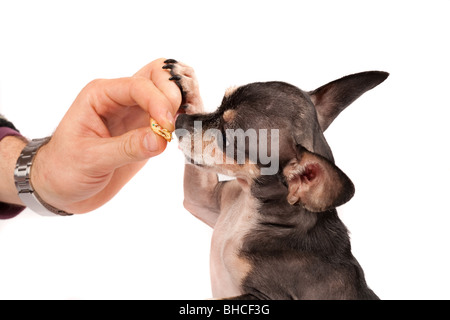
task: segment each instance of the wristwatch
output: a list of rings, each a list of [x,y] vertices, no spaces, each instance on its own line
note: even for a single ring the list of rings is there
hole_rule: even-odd
[[[48,137],[40,139],[34,139],[28,143],[28,144],[22,151],[17,161],[14,175],[15,183],[19,196],[22,201],[28,208],[37,213],[44,216],[53,216],[57,215],[64,216],[70,216],[71,214],[56,208],[44,202],[33,188],[30,179],[31,170],[34,158],[39,148],[46,144],[50,141],[51,137]]]

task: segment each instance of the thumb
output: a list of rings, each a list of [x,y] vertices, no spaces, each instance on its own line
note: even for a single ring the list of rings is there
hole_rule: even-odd
[[[137,162],[146,160],[159,154],[165,150],[167,144],[166,140],[156,134],[149,128],[140,128],[128,132],[120,136],[104,139],[109,141],[107,141],[101,146],[104,159],[103,164],[109,168],[114,169],[133,162]]]

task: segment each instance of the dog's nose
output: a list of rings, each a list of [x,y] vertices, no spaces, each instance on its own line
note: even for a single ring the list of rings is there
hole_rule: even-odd
[[[194,122],[192,116],[185,114],[179,114],[176,120],[175,125],[175,129],[176,127],[175,133],[179,140],[181,141],[182,136],[186,134],[187,133],[192,133],[194,130]]]
[[[175,127],[177,129],[185,129],[190,131],[193,130],[193,122],[190,115],[184,114],[179,114],[176,120]]]

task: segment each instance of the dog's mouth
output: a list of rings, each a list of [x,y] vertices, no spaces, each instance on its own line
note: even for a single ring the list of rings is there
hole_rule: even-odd
[[[202,163],[200,163],[196,161],[189,156],[185,154],[184,153],[186,162],[197,166],[200,167],[207,167]],[[182,150],[180,147],[179,145],[179,149]]]
[[[174,135],[177,137],[178,143],[178,148],[183,154],[185,158],[186,163],[189,163],[200,167],[204,167],[206,166],[205,164],[194,159],[195,157],[196,156],[192,157],[193,153],[193,151],[192,149],[188,150],[190,151],[186,150],[186,146],[183,146],[183,139],[187,139],[185,138],[187,137],[179,136],[176,134]]]

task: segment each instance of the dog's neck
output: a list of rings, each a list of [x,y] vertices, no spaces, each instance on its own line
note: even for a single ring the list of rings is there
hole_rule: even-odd
[[[317,216],[314,214],[306,210],[301,204],[292,205],[287,202],[288,188],[286,183],[282,174],[277,174],[275,175],[271,175],[261,176],[253,181],[250,190],[252,196],[257,199],[259,204],[258,209],[260,215],[259,219],[268,225],[272,224],[281,226],[285,225],[286,227],[293,228],[306,231],[312,227],[313,227],[317,220]]]
[[[268,242],[263,245],[269,247],[276,245],[288,245],[297,250],[317,252],[326,257],[327,253],[331,255],[336,253],[347,254],[350,252],[350,243],[347,229],[338,217],[336,209],[318,213],[306,210],[301,204],[292,205],[287,202],[288,189],[282,175],[273,175],[269,176],[262,176],[254,180],[251,187],[251,196],[257,199],[258,203],[258,218],[260,230],[256,241]],[[284,239],[283,241],[270,241],[274,237],[278,237]],[[277,250],[282,249],[273,247],[273,250]]]

